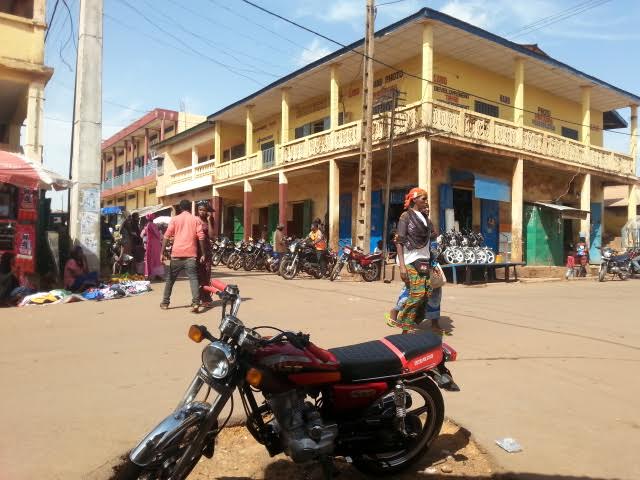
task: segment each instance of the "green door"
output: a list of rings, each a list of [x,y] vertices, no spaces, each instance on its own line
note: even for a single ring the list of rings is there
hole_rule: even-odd
[[[243,216],[243,207],[233,207],[233,240],[238,241],[242,240],[244,235]]]
[[[268,224],[267,222],[268,230],[268,235],[267,239],[270,243],[273,241],[272,237],[278,222],[279,212],[279,204],[273,204],[268,206]]]
[[[524,219],[526,223],[525,238],[525,243],[526,261],[528,265],[545,265],[550,266],[563,264],[562,239],[563,241],[562,222],[559,213],[551,209],[540,207],[536,205],[524,205]]]

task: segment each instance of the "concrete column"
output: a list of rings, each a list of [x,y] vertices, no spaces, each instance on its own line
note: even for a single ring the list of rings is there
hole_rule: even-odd
[[[246,110],[246,122],[245,145],[245,153],[247,156],[253,154],[254,149],[253,134],[253,105],[247,105]]]
[[[247,240],[251,236],[252,232],[252,213],[251,206],[252,187],[249,181],[245,179],[244,184],[244,195],[243,216],[244,236],[244,240]]]
[[[431,104],[433,97],[433,28],[431,23],[424,23],[422,34],[422,60],[421,75],[424,80],[421,82],[422,100],[422,121],[424,125],[431,125],[431,117],[430,112],[432,111]]]
[[[638,105],[630,105],[630,143],[629,150],[633,161],[635,167],[637,163],[638,129]]]
[[[288,180],[284,172],[279,172],[279,223],[284,224],[284,234],[287,234],[287,201]]]
[[[331,248],[337,250],[339,246],[339,207],[340,185],[340,169],[335,159],[329,160],[329,207],[329,230],[328,234]]]
[[[214,155],[216,166],[222,163],[223,159],[221,139],[221,125],[220,121],[216,121],[214,127]]]
[[[146,166],[148,162],[149,158],[149,129],[145,127],[144,144],[144,165]]]
[[[336,63],[331,65],[330,94],[330,128],[334,129],[339,126],[339,105],[340,101],[339,86],[339,79],[337,70],[340,65]]]
[[[587,145],[591,145],[591,127],[590,129],[591,121],[590,105],[591,93],[591,86],[582,86],[581,89],[581,140],[583,144]]]
[[[580,209],[586,211],[591,212],[591,175],[587,173],[583,176],[580,195]],[[590,246],[591,216],[590,212],[585,220],[580,220],[580,231],[585,237],[585,241],[588,246]]]
[[[114,178],[117,174],[117,151],[116,147],[113,147],[112,151],[113,157],[113,176]]]
[[[513,111],[514,118],[514,122],[517,125],[522,127],[524,124],[524,58],[516,56],[514,64],[514,99],[513,103],[514,107]]]
[[[44,93],[44,85],[41,83],[31,83],[28,88],[26,127],[26,141],[24,147],[25,154],[29,159],[42,163],[42,128]]]
[[[429,195],[429,201],[431,204],[431,195],[432,195],[430,183],[431,175],[431,139],[424,137],[420,137],[418,140],[418,186],[426,190]]]
[[[45,0],[34,0],[33,5],[33,19],[35,22],[46,23],[46,13]],[[51,25],[48,26],[51,27]]]
[[[214,210],[213,215],[214,229],[214,233],[216,237],[220,236],[222,231],[221,226],[222,213],[223,207],[222,198],[219,193],[218,189],[214,187],[212,190],[212,198],[211,203]]]
[[[164,114],[162,118],[161,117],[160,132],[160,141],[163,141],[165,138],[165,121]]]
[[[289,88],[282,88],[281,111],[281,143],[285,143],[289,141],[289,105]]]
[[[198,163],[199,154],[198,151],[198,147],[195,145],[193,145],[191,151],[191,163],[192,167],[195,167]]]
[[[511,243],[511,262],[521,262],[523,259],[523,252],[522,248],[523,242],[523,170],[524,162],[523,158],[519,157],[514,162],[511,191],[511,219],[512,225],[511,232],[512,236]]]
[[[127,166],[128,158],[128,154],[129,148],[128,141],[124,140],[123,162],[123,172],[127,172],[128,170],[128,164]]]
[[[638,197],[638,186],[635,184],[629,186],[628,202],[628,206],[627,219],[630,220],[635,219],[637,215]]]

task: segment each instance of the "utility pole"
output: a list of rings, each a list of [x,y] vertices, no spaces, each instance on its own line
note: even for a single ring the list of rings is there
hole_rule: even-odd
[[[103,0],[80,0],[78,51],[77,54],[71,153],[71,178],[74,182],[70,192],[69,219],[70,234],[73,244],[82,246],[87,259],[89,269],[99,271],[100,263],[100,188],[101,184],[100,171],[102,124],[102,50]]]
[[[356,240],[356,245],[366,251],[370,251],[371,219],[372,162],[373,86],[374,25],[375,15],[375,9],[374,0],[367,0],[366,9],[366,30],[364,44],[363,75],[363,87],[362,91],[363,107],[359,170]]]

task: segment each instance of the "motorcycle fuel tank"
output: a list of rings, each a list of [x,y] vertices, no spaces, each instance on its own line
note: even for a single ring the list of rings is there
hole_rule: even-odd
[[[311,343],[307,347],[303,349],[298,348],[288,342],[286,343],[274,344],[266,346],[257,350],[254,355],[255,359],[259,365],[263,366],[275,371],[295,373],[308,372],[329,372],[338,371],[339,365],[335,357],[329,352],[318,347]],[[290,379],[296,383],[306,384],[317,383],[331,383],[326,381],[309,383],[309,379],[301,377],[299,382],[296,382],[296,377]]]

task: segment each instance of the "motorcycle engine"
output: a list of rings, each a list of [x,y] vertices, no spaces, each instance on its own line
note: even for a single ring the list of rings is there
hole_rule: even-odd
[[[320,413],[317,408],[310,403],[304,401],[304,394],[297,391],[292,390],[281,394],[268,396],[267,401],[275,417],[274,426],[279,434],[284,452],[295,462],[307,462],[332,453],[334,448],[334,441],[338,433],[337,425],[324,425]]]

